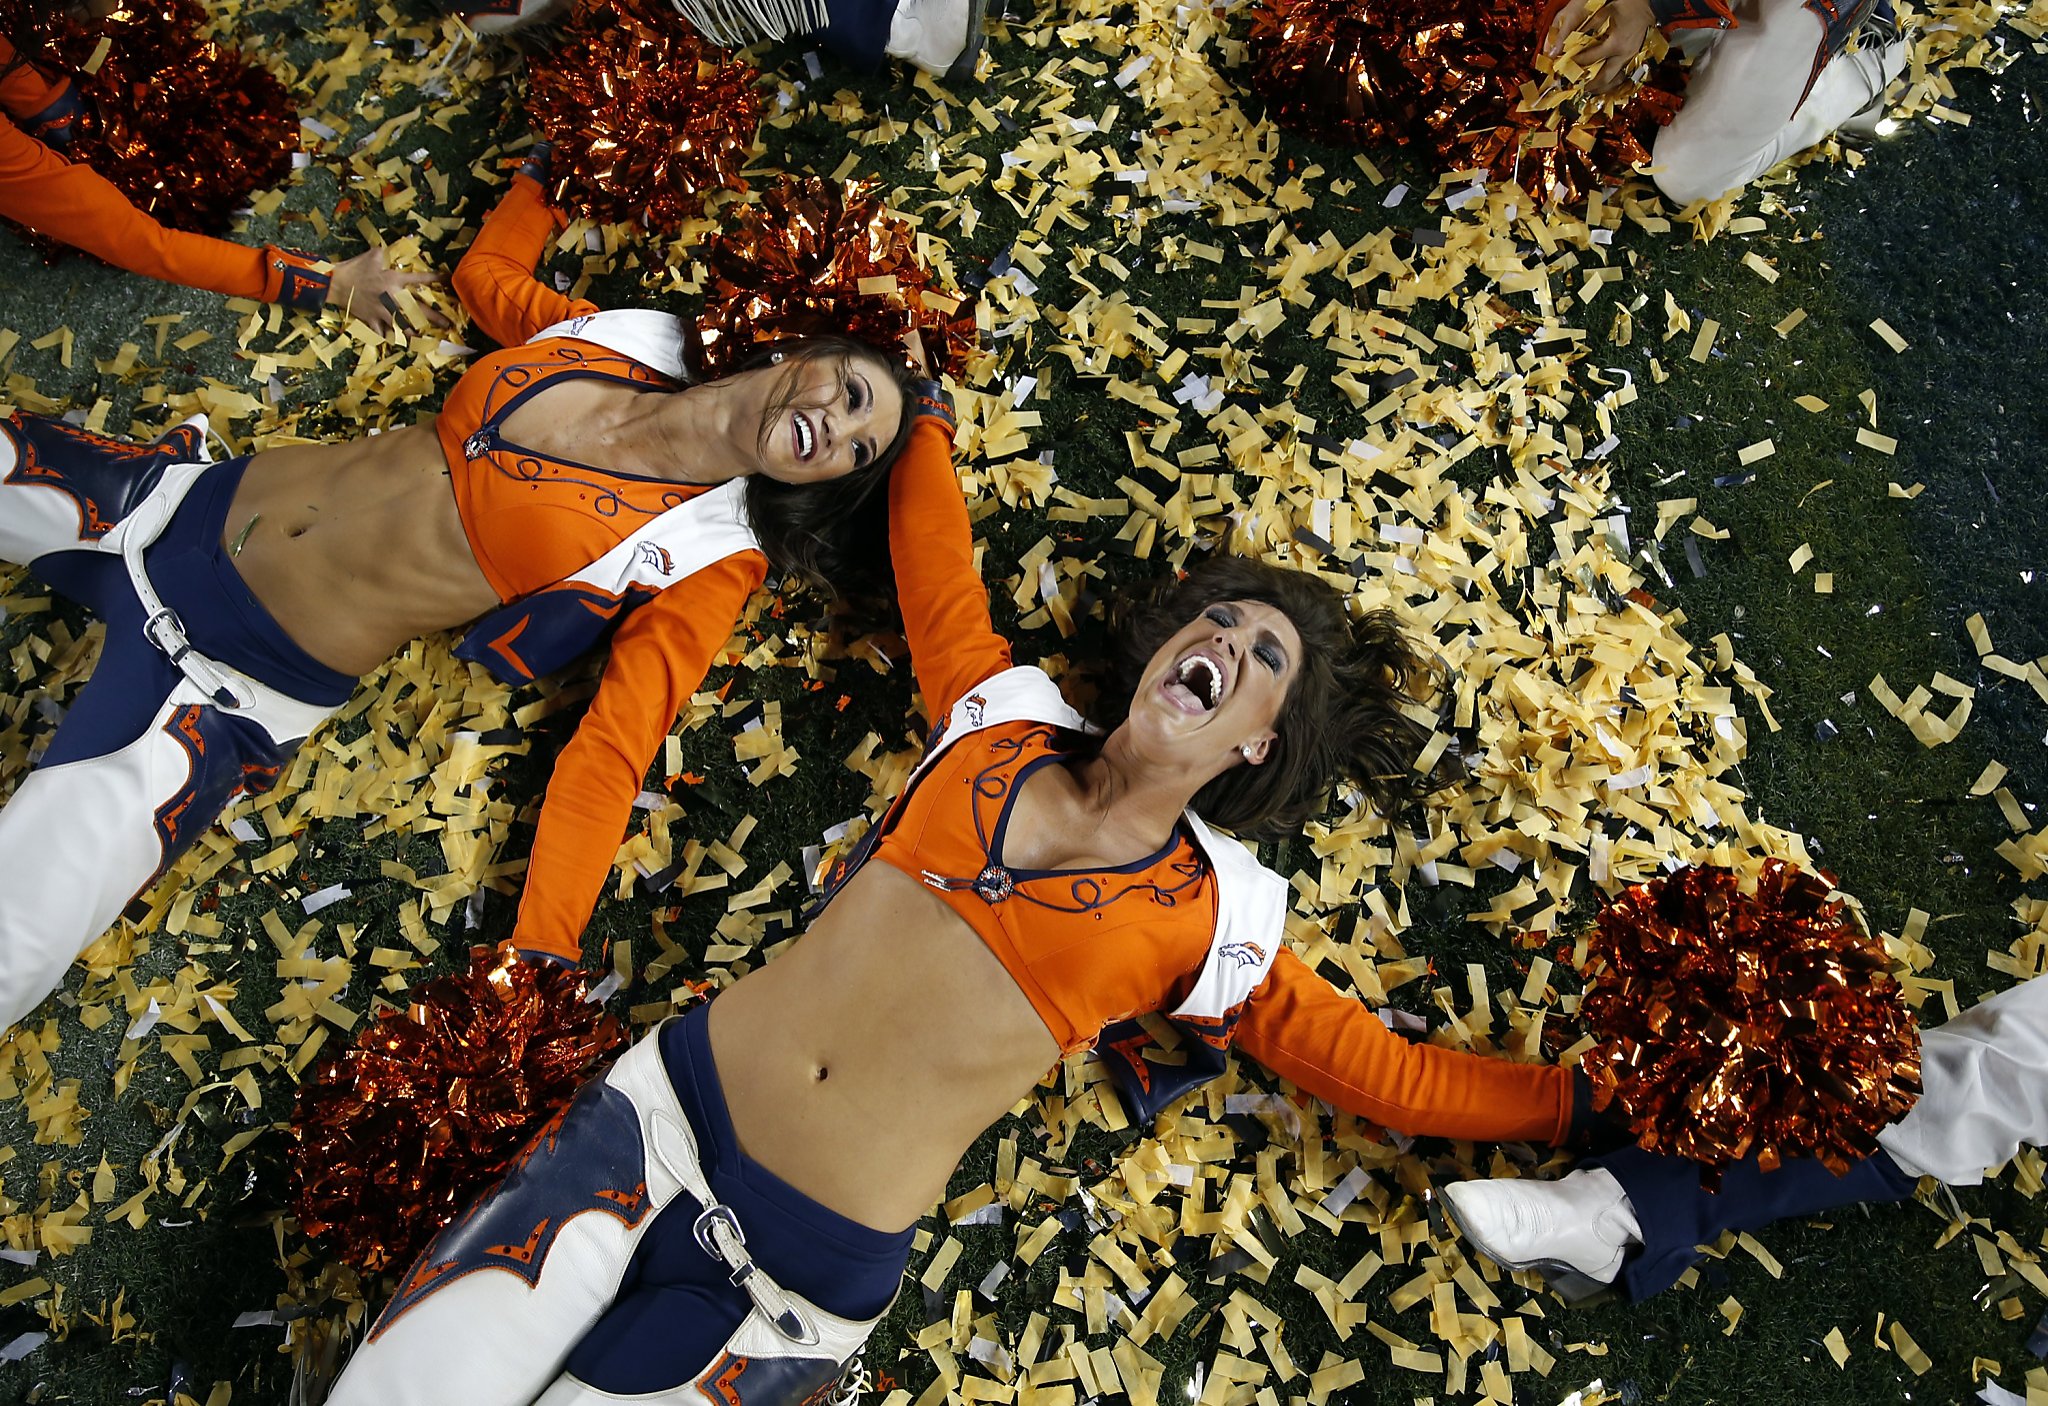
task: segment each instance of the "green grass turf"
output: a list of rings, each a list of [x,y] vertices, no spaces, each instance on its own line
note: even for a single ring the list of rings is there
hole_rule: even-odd
[[[1659,606],[1684,610],[1696,646],[1723,630],[1773,690],[1778,734],[1745,703],[1752,749],[1741,773],[1756,815],[1803,833],[1880,926],[1896,932],[1914,906],[1934,914],[1935,969],[1968,999],[2005,983],[1981,962],[2013,936],[2008,905],[2023,890],[1992,849],[2008,832],[1991,802],[1965,795],[1988,759],[2002,760],[2022,801],[2048,796],[2048,708],[2025,687],[1980,671],[1962,622],[1979,611],[2009,659],[2048,654],[2037,563],[2047,413],[2032,383],[2048,358],[2036,296],[2048,246],[2048,197],[2040,192],[2042,63],[2029,58],[1998,79],[1964,75],[1958,99],[1974,126],[1917,128],[1886,145],[1860,173],[1815,166],[1780,193],[1799,210],[1758,238],[1699,245],[1626,227],[1615,241],[1636,272],[1605,299],[1651,293],[1631,347],[1605,345],[1606,311],[1587,315],[1597,364],[1631,369],[1642,397],[1621,415],[1615,490],[1644,540],[1659,497],[1692,496],[1732,537],[1702,546],[1699,578],[1670,538]],[[1983,1307],[1983,1275],[1966,1237],[1936,1250],[1944,1220],[1913,1203],[1767,1232],[1783,1282],[1740,1254],[1652,1304],[1568,1313],[1549,1303],[1556,1373],[1516,1379],[1516,1401],[1550,1403],[1596,1377],[1643,1402],[1849,1403],[1971,1400],[1972,1358],[1995,1358],[2016,1386],[2041,1296],[2021,1290],[2026,1317],[2009,1323]],[[277,1327],[229,1328],[237,1313],[276,1306],[283,1285],[270,1218],[285,1200],[282,1139],[271,1134],[230,1166],[189,1212],[162,1201],[147,1231],[101,1227],[85,1251],[35,1268],[65,1286],[65,1307],[98,1311],[119,1293],[142,1331],[113,1336],[90,1321],[0,1373],[0,1399],[117,1403],[233,1381],[236,1403],[285,1402],[291,1373]],[[860,806],[867,786],[835,762],[865,726],[901,747],[910,734],[904,676],[841,666],[834,688],[853,699],[843,715],[805,704],[791,673],[757,672],[746,685],[785,699],[788,737],[810,764],[759,792],[746,784],[716,728],[686,737],[686,764],[709,779],[687,793],[684,833],[716,839],[750,811],[763,820],[745,884]],[[95,374],[90,358],[144,337],[143,316],[177,309],[218,337],[163,374],[174,387],[201,373],[233,378],[231,318],[213,297],[119,275],[74,257],[49,267],[1,235],[0,323],[33,337],[62,320],[79,335],[74,367],[23,345],[10,368],[80,407],[109,394],[123,424],[137,389]],[[104,1154],[125,1176],[159,1138],[190,1086],[166,1058],[147,1053],[125,1100],[107,1087],[117,1029],[88,1032],[66,1017],[56,1065],[93,1112],[81,1147],[32,1147],[19,1109],[0,1110],[0,1137],[20,1153],[0,1174],[12,1210],[67,1203]],[[1335,1398],[1344,1406],[1441,1396],[1440,1380],[1394,1369],[1365,1333],[1340,1346],[1290,1272],[1297,1261],[1341,1274],[1369,1245],[1355,1233],[1277,1244],[1282,1267],[1257,1294],[1287,1315],[1289,1350],[1310,1365],[1331,1347],[1362,1357],[1366,1380]],[[1035,351],[1012,362],[1047,379],[1043,444],[1079,492],[1107,492],[1126,462],[1119,433],[1140,418],[1049,357],[1050,328],[1038,328]],[[386,925],[408,891],[377,876],[380,857],[438,867],[428,840],[363,842],[352,823],[332,820],[303,836],[300,890],[348,881],[356,895],[324,919]],[[1975,717],[1957,742],[1930,752],[1874,705],[1867,684],[1880,670],[1902,694],[1941,670],[1980,689]],[[1133,297],[1169,320],[1259,277],[1240,249],[1210,276],[1158,275],[1102,220],[1073,238],[1115,250],[1134,267]],[[1484,961],[1500,986],[1515,954],[1461,922],[1471,894],[1418,890],[1411,946],[1447,971]],[[492,198],[462,178],[472,152],[521,128],[505,91],[487,88],[452,130],[414,129],[476,219]],[[813,107],[767,139],[780,166],[835,170],[847,146],[841,126]],[[1957,1193],[1964,1210],[2038,1247],[2048,1226],[2042,1203],[1996,1184]],[[997,1297],[1003,1328],[1015,1333],[1086,1238],[1068,1231],[1029,1276],[1014,1276]],[[916,1391],[931,1369],[894,1360],[931,1311],[914,1290],[900,1299],[870,1359]],[[1707,366],[1685,360],[1689,337],[1657,344],[1662,290],[1724,329]],[[205,1103],[177,1154],[197,1174],[214,1172],[221,1141],[242,1126],[227,1099]],[[1348,238],[1396,218],[1363,193],[1304,211],[1298,228]],[[1217,1344],[1216,1318],[1197,1310],[1172,1340],[1149,1346],[1171,1368],[1167,1398]],[[506,772],[506,792],[530,800],[575,718],[555,715]],[[1005,248],[1016,223],[1000,200],[971,188],[985,221],[954,253],[963,267]],[[587,949],[645,939],[651,899],[601,905]],[[1916,1380],[1870,1342],[1878,1313],[1906,1324],[1935,1366]],[[962,1231],[968,1250],[949,1285],[973,1284],[1012,1244],[1008,1227]],[[1104,558],[1112,580],[1143,573],[1094,526],[1061,531],[1062,554]],[[1321,372],[1329,359],[1290,323],[1259,358],[1276,379],[1296,359]],[[1035,512],[985,521],[993,565],[1047,530]],[[1896,458],[1853,446],[1856,391],[1873,388]],[[860,147],[860,171],[915,181],[914,141]],[[249,27],[306,53],[310,8],[251,16]],[[1779,448],[1746,486],[1716,487],[1741,446],[1771,435]],[[1391,1313],[1385,1275],[1367,1293],[1377,1322],[1425,1341],[1425,1310]],[[924,104],[883,81],[847,82],[872,117]],[[1004,1124],[974,1149],[958,1175],[961,1190],[989,1179],[998,1137],[1036,1132]],[[222,905],[235,933],[282,896],[265,880]],[[316,167],[293,190],[285,209],[333,208],[334,179]],[[257,1023],[274,983],[253,960],[234,1014]],[[1110,1160],[1131,1138],[1085,1132],[1065,1165]],[[671,929],[701,945],[720,905],[686,902]],[[494,939],[510,929],[512,900],[486,893],[476,935]],[[1006,87],[1042,57],[1011,39],[995,48]],[[1785,277],[1768,287],[1737,261],[1752,246],[1778,261]],[[1039,303],[1063,307],[1078,290],[1049,265]],[[1286,155],[1335,167],[1345,156],[1288,136]],[[1866,327],[1882,315],[1913,344],[1896,357]],[[0,1343],[41,1321],[18,1306],[0,1311]],[[333,393],[333,377],[307,376],[288,389],[307,404]],[[1854,1350],[1839,1370],[1818,1343],[1838,1324]],[[601,301],[632,301],[633,279],[620,274],[592,290]],[[1787,340],[1769,330],[1795,304],[1811,315]],[[1019,651],[1082,653],[1044,631]],[[289,1087],[266,1079],[264,1116],[280,1115]],[[1746,1311],[1732,1335],[1715,1306],[1732,1293]],[[1887,499],[1886,480],[1928,485],[1917,501]],[[1199,215],[1156,227],[1213,239]],[[1790,404],[1803,391],[1833,403],[1816,418]],[[1449,1148],[1423,1144],[1417,1164],[1442,1171]],[[1404,1008],[1431,1009],[1421,982],[1396,994]],[[44,619],[23,617],[0,633],[8,648]],[[1381,164],[1427,187],[1428,177],[1396,154]],[[1646,351],[1674,370],[1669,384],[1649,384]],[[173,944],[158,943],[147,969],[175,970]],[[1816,560],[1795,577],[1785,559],[1804,541]],[[1836,573],[1832,597],[1812,593],[1815,569]],[[1226,1284],[1196,1284],[1205,1306],[1228,1295]],[[379,23],[345,5],[330,24]],[[971,144],[994,162],[1002,133]]]

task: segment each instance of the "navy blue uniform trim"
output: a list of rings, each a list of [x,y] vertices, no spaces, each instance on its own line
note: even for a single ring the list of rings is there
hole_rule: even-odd
[[[549,1254],[565,1226],[584,1213],[609,1214],[630,1230],[648,1214],[644,1148],[638,1116],[629,1097],[600,1078],[591,1082],[527,1144],[499,1184],[433,1240],[417,1260],[369,1336],[373,1342],[413,1308],[447,1285],[471,1274],[494,1269],[514,1275],[530,1287],[538,1285]]]
[[[1700,1165],[1682,1158],[1629,1146],[1582,1162],[1581,1166],[1606,1168],[1620,1183],[1642,1230],[1643,1244],[1625,1259],[1620,1282],[1631,1300],[1640,1301],[1671,1286],[1704,1255],[1697,1247],[1715,1242],[1723,1232],[1758,1229],[1780,1219],[1817,1214],[1858,1203],[1879,1203],[1906,1199],[1917,1187],[1917,1178],[1906,1173],[1882,1150],[1837,1177],[1821,1162],[1798,1158],[1765,1173],[1755,1155],[1722,1169],[1720,1189],[1711,1192],[1702,1185]]]
[[[41,110],[23,121],[23,125],[30,135],[63,153],[68,153],[87,109],[79,90],[69,79],[61,79],[61,92]]]
[[[203,447],[197,430],[184,424],[154,443],[140,445],[96,434],[55,419],[18,413],[0,424],[0,432],[15,446],[16,462],[3,481],[10,485],[46,487],[70,499],[79,515],[78,541],[86,543],[98,542],[150,494],[168,466],[200,459]]]
[[[732,1284],[730,1266],[704,1252],[691,1231],[702,1206],[681,1194],[647,1227],[613,1304],[572,1350],[565,1368],[577,1381],[618,1396],[665,1392],[693,1384],[708,1406],[795,1406],[837,1382],[841,1364],[823,1356],[741,1357],[728,1352],[731,1337],[754,1307],[749,1295]],[[698,1147],[700,1163],[715,1199],[732,1211],[746,1236],[748,1253],[774,1281],[832,1314],[857,1321],[880,1315],[894,1297],[907,1262],[911,1232],[880,1232],[847,1219],[808,1198],[744,1154],[733,1129],[708,1043],[708,1006],[700,1006],[663,1028],[659,1038],[664,1065]]]
[[[781,1358],[748,1358],[724,1352],[694,1383],[706,1406],[819,1406],[837,1383],[843,1364],[829,1358],[807,1357]]]
[[[275,301],[296,311],[316,314],[325,306],[331,289],[332,275],[330,270],[320,268],[317,262],[303,255],[271,246],[266,252],[274,270],[279,276],[279,286]]]

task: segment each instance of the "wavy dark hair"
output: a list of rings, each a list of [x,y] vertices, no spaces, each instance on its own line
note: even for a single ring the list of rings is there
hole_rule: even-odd
[[[1325,808],[1332,787],[1341,777],[1353,780],[1380,813],[1387,816],[1454,779],[1455,758],[1420,776],[1414,766],[1432,731],[1403,711],[1438,674],[1405,634],[1391,611],[1375,610],[1353,617],[1339,592],[1316,575],[1239,557],[1217,557],[1174,577],[1125,591],[1110,608],[1112,653],[1090,716],[1106,734],[1124,721],[1144,669],[1162,646],[1214,603],[1236,601],[1261,602],[1284,613],[1301,637],[1297,673],[1273,726],[1275,737],[1262,764],[1233,766],[1196,793],[1192,806],[1204,818],[1249,838],[1278,838],[1294,832]]]
[[[10,75],[18,68],[30,66],[41,56],[43,29],[61,15],[63,7],[54,0],[0,0],[0,39],[5,39],[15,53],[5,64],[0,64],[0,80]]]
[[[872,462],[836,479],[804,484],[786,483],[756,472],[749,477],[745,490],[746,512],[764,553],[777,568],[796,574],[810,584],[843,595],[876,591],[888,585],[887,497],[885,488],[890,470],[909,439],[916,411],[918,374],[901,358],[867,343],[841,336],[819,336],[783,342],[742,364],[737,371],[765,368],[780,358],[801,363],[835,358],[859,363],[886,376],[903,396],[902,418],[896,432]],[[764,424],[802,406],[793,393],[767,407]]]

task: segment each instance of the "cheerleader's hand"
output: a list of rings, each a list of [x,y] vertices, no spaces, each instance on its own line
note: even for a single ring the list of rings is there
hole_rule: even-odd
[[[1563,55],[1568,39],[1576,32],[1604,33],[1598,42],[1578,50],[1571,58],[1582,68],[1595,73],[1590,86],[1593,92],[1605,92],[1617,84],[1629,64],[1641,50],[1655,19],[1649,0],[1613,0],[1588,18],[1592,0],[1569,0],[1553,19],[1544,39],[1543,54],[1554,59]]]
[[[389,333],[398,324],[396,295],[400,290],[441,281],[441,273],[412,273],[388,267],[388,250],[380,245],[334,266],[326,302],[347,312],[381,334]],[[445,329],[453,324],[445,315],[427,303],[419,303],[429,323]]]

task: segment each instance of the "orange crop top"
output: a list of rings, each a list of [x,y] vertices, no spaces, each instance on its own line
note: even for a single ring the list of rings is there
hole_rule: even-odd
[[[872,854],[935,889],[1000,959],[1066,1053],[1090,1047],[1104,1024],[1160,1008],[1161,994],[1201,968],[1216,921],[1215,881],[1193,840],[1178,828],[1161,852],[1113,870],[1039,871],[1010,869],[1000,863],[1003,839],[1018,790],[1035,770],[1061,760],[1071,739],[1047,724],[1016,723],[972,735],[942,754],[903,798]]]
[[[496,429],[522,399],[563,378],[597,375],[666,389],[671,383],[651,369],[605,348],[572,338],[526,339],[557,322],[598,311],[592,303],[571,300],[534,278],[535,265],[558,225],[537,183],[522,174],[492,214],[454,272],[454,287],[479,329],[507,348],[479,359],[451,392],[437,425],[460,515],[480,567],[502,600],[515,600],[571,576],[657,514],[702,490],[535,455],[503,439]],[[519,947],[578,961],[591,912],[610,871],[643,781],[666,735],[724,646],[749,596],[766,578],[764,556],[748,550],[717,560],[627,612],[614,634],[599,690],[555,767],[538,823],[513,939]]]
[[[1051,725],[1014,722],[963,735],[918,776],[880,824],[873,855],[937,891],[1002,964],[1065,1051],[1083,1048],[1108,1024],[1128,1015],[1169,1010],[1193,987],[1218,920],[1215,880],[1193,839],[1178,829],[1160,853],[1111,871],[1010,871],[999,863],[1012,798],[1036,768],[1057,763],[1069,736]],[[1358,1001],[1339,992],[1291,951],[1283,950],[1243,1008],[1233,1032],[1237,1049],[1335,1107],[1407,1133],[1471,1139],[1561,1141],[1572,1123],[1571,1071],[1551,1065],[1516,1063],[1403,1039]],[[992,629],[966,511],[948,454],[907,453],[890,475],[890,537],[899,596],[920,690],[933,713],[1011,665],[1009,645]]]
[[[573,338],[556,337],[495,351],[474,364],[451,391],[436,422],[460,516],[477,563],[503,601],[513,601],[578,572],[652,518],[704,492],[709,487],[626,474],[540,453],[506,439],[501,426],[520,405],[550,387],[572,379],[595,378],[642,386],[655,393],[678,388],[659,373],[623,354]]]

